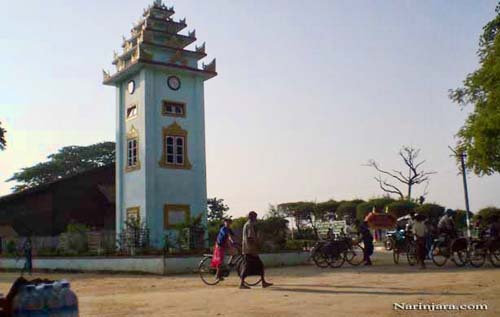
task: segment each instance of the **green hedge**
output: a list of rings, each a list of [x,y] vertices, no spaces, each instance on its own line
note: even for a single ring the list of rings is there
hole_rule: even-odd
[[[357,200],[359,201],[348,201],[342,202],[339,206],[336,211],[336,213],[339,218],[344,218],[342,217],[348,216],[352,218],[356,218],[357,212],[357,206],[365,201],[361,201]]]
[[[484,208],[478,211],[477,215],[481,215],[483,218],[484,222],[488,224],[492,222],[492,218],[495,214],[498,217],[500,217],[500,208],[492,207],[486,207],[488,208]]]
[[[360,220],[364,220],[365,216],[372,211],[373,208],[375,207],[376,212],[384,212],[386,206],[387,206],[395,201],[394,199],[387,197],[381,197],[383,198],[378,198],[370,199],[369,201],[361,203],[357,205],[356,212],[356,218]]]
[[[387,205],[388,211],[391,214],[397,218],[407,215],[414,212],[418,205],[415,203],[410,201],[404,200],[400,200],[391,203]]]
[[[434,221],[437,221],[444,214],[445,208],[442,206],[437,204],[433,204],[429,203],[430,204],[424,204],[416,208],[416,212],[421,214]]]

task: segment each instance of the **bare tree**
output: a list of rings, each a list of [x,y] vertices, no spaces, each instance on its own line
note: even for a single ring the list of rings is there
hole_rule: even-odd
[[[379,175],[374,178],[379,184],[380,188],[387,193],[399,195],[400,199],[405,199],[403,192],[394,182],[398,182],[407,186],[407,194],[406,199],[410,200],[411,198],[413,186],[426,183],[423,195],[420,197],[425,197],[428,193],[428,187],[430,179],[430,175],[437,173],[435,171],[427,172],[420,170],[425,161],[426,160],[418,161],[418,157],[420,153],[420,149],[416,149],[409,146],[403,146],[399,153],[399,155],[408,168],[407,174],[399,170],[392,169],[391,171],[382,169],[376,161],[372,159],[365,165],[372,167],[378,171]]]

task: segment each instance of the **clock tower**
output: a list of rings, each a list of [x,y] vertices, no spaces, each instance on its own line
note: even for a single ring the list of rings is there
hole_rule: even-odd
[[[115,74],[103,71],[103,84],[116,86],[116,230],[117,236],[123,230],[127,219],[135,218],[149,228],[151,245],[162,248],[164,235],[175,226],[196,217],[201,217],[202,223],[206,224],[206,173],[205,148],[204,81],[216,76],[215,59],[207,65],[198,66],[198,61],[206,56],[204,43],[191,49],[185,48],[196,41],[194,29],[185,35],[178,33],[187,27],[185,19],[177,20],[173,19],[174,10],[158,0],[145,10],[142,17],[133,27],[129,38],[123,38],[122,53],[114,53]]]

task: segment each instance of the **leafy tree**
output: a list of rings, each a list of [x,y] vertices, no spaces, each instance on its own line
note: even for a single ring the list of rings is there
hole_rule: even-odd
[[[481,215],[486,223],[490,223],[492,222],[492,218],[495,214],[496,215],[499,217],[500,217],[500,208],[492,207],[486,207],[488,208],[484,208],[478,211],[477,215]]]
[[[315,232],[316,228],[316,222],[319,220],[324,220],[330,212],[335,212],[339,204],[339,203],[333,200],[329,200],[324,202],[319,203],[313,202],[294,202],[279,204],[278,209],[283,211],[285,215],[294,218],[299,233],[308,226],[312,227]]]
[[[6,131],[1,125],[1,121],[0,124],[0,150],[5,150],[6,146],[6,141],[5,137]]]
[[[454,219],[456,226],[459,229],[465,229],[467,228],[466,223],[467,225],[466,216],[466,211],[464,210],[455,210],[456,212]],[[472,225],[473,213],[471,212],[469,212],[469,219]]]
[[[418,205],[415,203],[410,201],[402,200],[398,200],[387,205],[388,211],[391,214],[397,218],[407,215],[413,212]]]
[[[340,203],[332,199],[329,200],[324,202],[321,202],[316,204],[316,208],[317,212],[316,211],[317,216],[321,218],[325,218],[326,216],[335,214],[340,204]]]
[[[375,211],[380,213],[385,211],[386,206],[387,206],[391,203],[395,201],[395,200],[389,197],[384,197],[380,198],[374,198],[369,200],[369,201],[358,204],[356,208],[356,218],[360,220],[364,220],[364,219],[368,213],[370,213],[375,207]]]
[[[480,63],[479,69],[467,75],[462,87],[450,91],[449,98],[463,108],[468,105],[472,105],[473,109],[467,118],[464,124],[459,130],[456,136],[458,140],[456,147],[456,151],[467,155],[466,166],[478,175],[489,175],[500,171],[500,37],[496,35],[500,32],[500,4],[494,9],[497,14],[495,18],[483,27],[483,33],[480,37],[478,54]]]
[[[221,224],[225,218],[228,218],[227,212],[230,208],[228,206],[224,204],[224,199],[218,199],[215,197],[213,198],[209,198],[207,201],[208,212],[207,213],[207,219],[209,223],[214,223]]]
[[[21,183],[11,189],[16,192],[44,184],[65,177],[69,176],[94,168],[112,164],[115,160],[115,142],[104,142],[88,146],[69,146],[61,148],[57,153],[48,156],[48,161],[40,163],[30,167],[24,168],[19,172],[15,173],[8,181],[15,181]]]
[[[336,214],[338,218],[342,219],[346,216],[348,216],[352,219],[356,219],[356,209],[358,205],[364,202],[365,201],[359,200],[355,200],[351,201],[344,201],[340,203],[336,211]]]
[[[425,216],[431,220],[432,221],[436,222],[444,213],[445,209],[444,207],[437,204],[433,204],[427,203],[429,204],[424,204],[417,207],[415,211]]]
[[[275,205],[269,204],[268,210],[266,214],[266,218],[285,218],[286,216],[286,214],[284,210]]]
[[[262,247],[264,251],[275,251],[284,249],[286,244],[286,240],[289,232],[288,225],[288,220],[281,217],[272,217],[260,220],[256,224],[257,233]]]
[[[386,170],[381,168],[375,160],[369,160],[367,166],[373,167],[380,174],[374,179],[378,182],[381,189],[388,194],[394,194],[398,195],[400,199],[404,199],[411,200],[412,190],[414,186],[424,183],[428,184],[431,175],[436,173],[434,172],[426,172],[421,169],[422,166],[425,162],[425,160],[419,161],[420,149],[416,149],[410,146],[403,146],[399,153],[400,158],[403,160],[408,172],[404,172],[399,170]],[[405,196],[402,189],[396,185],[394,185],[394,182],[402,184],[407,187],[407,195]],[[422,195],[421,199],[427,195],[427,185]],[[389,177],[393,182],[388,181],[386,177]]]
[[[278,207],[279,209],[283,210],[286,215],[294,218],[297,229],[299,232],[304,229],[306,225],[311,223],[312,221],[311,215],[314,211],[315,207],[315,202],[306,202],[300,201],[298,202],[292,202],[279,204]]]
[[[363,221],[366,216],[367,215],[372,211],[373,207],[369,202],[363,202],[365,203],[358,204],[356,208],[356,218],[359,220]]]

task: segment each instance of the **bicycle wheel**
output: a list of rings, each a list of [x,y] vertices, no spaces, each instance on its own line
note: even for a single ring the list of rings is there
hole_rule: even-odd
[[[337,268],[341,267],[344,263],[346,259],[346,254],[345,252],[337,255],[333,254],[327,257],[328,265],[333,268]]]
[[[245,285],[250,286],[248,287],[259,285],[257,284],[261,283],[261,277],[259,276],[247,276],[245,279]]]
[[[410,266],[414,266],[415,265],[417,261],[416,256],[416,246],[414,243],[410,243],[408,246],[407,253],[407,259],[408,263]]]
[[[389,238],[386,238],[384,242],[384,246],[385,250],[389,251],[393,250],[394,246],[394,242],[392,237],[387,237]]]
[[[221,281],[220,280],[216,275],[216,269],[211,267],[211,257],[204,257],[200,263],[199,266],[199,274],[202,281],[207,285],[208,285],[212,286],[217,284]]]
[[[489,253],[488,256],[490,261],[492,265],[496,267],[500,267],[500,246],[498,241],[494,241],[496,242],[493,242],[489,249]]]
[[[469,258],[470,264],[474,267],[478,267],[476,268],[483,266],[486,260],[486,257],[487,251],[484,245],[484,243],[478,241],[471,243],[471,249],[469,254]]]
[[[399,249],[395,248],[393,250],[393,260],[395,264],[399,264],[400,254]]]
[[[454,241],[453,241],[451,245],[452,255],[452,260],[458,267],[462,267],[466,265],[468,261],[467,246],[467,241],[461,238]]]
[[[311,251],[311,258],[316,265],[317,266],[320,268],[327,268],[328,266],[328,260],[324,253],[321,249],[321,246],[320,246],[313,248]]]
[[[346,260],[350,265],[357,266],[364,262],[364,249],[358,244],[354,244],[346,253]]]
[[[438,241],[433,244],[431,251],[431,254],[432,260],[435,265],[440,267],[446,264],[448,258],[446,242]]]
[[[245,285],[250,287],[258,285],[261,281],[261,276],[255,275],[250,275],[245,278],[245,282],[244,283]],[[243,261],[243,257],[242,255],[238,255],[232,264],[232,268],[235,270],[238,275],[240,275],[241,271],[241,269],[240,264],[241,266]]]

